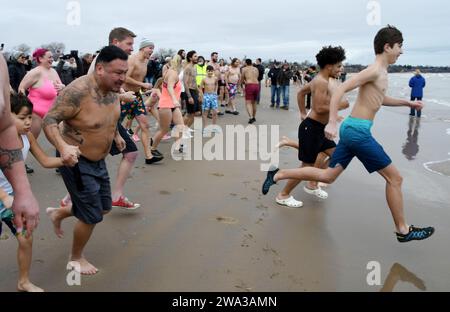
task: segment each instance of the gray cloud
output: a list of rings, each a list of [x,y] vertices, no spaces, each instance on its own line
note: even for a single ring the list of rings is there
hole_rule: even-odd
[[[206,56],[212,51],[218,51],[221,57],[260,57],[264,59],[314,60],[314,56],[323,45],[341,45],[346,49],[349,62],[367,64],[374,59],[372,44],[373,37],[381,26],[369,26],[366,21],[369,12],[367,8],[368,0],[324,1],[261,0],[255,1],[229,0],[225,2],[216,2],[209,0],[195,0],[190,2],[178,0],[162,1],[127,0],[122,2],[101,0],[79,0],[81,7],[81,26],[70,26],[66,24],[67,13],[66,6],[69,1],[55,0],[41,0],[24,5],[9,1],[9,7],[3,7],[0,22],[2,33],[1,40],[10,48],[21,43],[26,43],[34,47],[53,41],[63,41],[69,50],[94,51],[107,43],[107,36],[111,28],[121,26],[129,28],[138,34],[136,48],[141,37],[147,37],[154,41],[158,48],[193,49]],[[394,1],[378,0],[381,6],[381,25],[392,24],[401,29],[405,38],[405,53],[399,60],[399,64],[450,65],[450,47],[444,37],[450,30],[450,24],[443,12],[449,12],[450,4],[442,0],[398,0]]]

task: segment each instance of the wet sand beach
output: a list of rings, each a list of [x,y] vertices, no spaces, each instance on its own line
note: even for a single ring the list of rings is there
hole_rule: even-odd
[[[409,110],[405,108],[382,108],[375,121],[373,132],[404,177],[403,189],[407,222],[418,226],[433,225],[437,232],[427,241],[398,244],[394,234],[394,226],[384,195],[385,181],[377,174],[369,175],[356,158],[336,183],[328,187],[329,199],[321,200],[304,193],[302,183],[293,193],[295,198],[304,202],[303,208],[291,209],[277,205],[273,200],[284,184],[275,185],[267,196],[261,195],[261,186],[266,174],[260,171],[260,161],[173,161],[169,155],[170,141],[159,146],[166,157],[161,164],[146,167],[142,151],[126,187],[126,194],[131,200],[141,203],[142,207],[134,211],[113,210],[96,229],[86,249],[86,257],[101,270],[93,277],[82,277],[81,286],[68,286],[66,282],[66,266],[71,245],[73,220],[64,221],[65,238],[59,239],[54,235],[52,224],[44,213],[47,206],[55,207],[66,192],[62,179],[55,171],[42,169],[31,156],[27,162],[36,170],[29,178],[41,209],[41,221],[34,238],[34,250],[31,280],[47,291],[235,291],[239,292],[266,291],[450,291],[450,250],[447,243],[450,232],[450,178],[427,170],[423,163],[449,159],[450,136],[446,133],[450,112],[431,119],[432,111],[422,118],[415,143],[419,149],[411,160],[402,152],[409,139]],[[280,134],[297,139],[298,109],[296,103],[296,87],[291,86],[291,111],[269,109],[270,88],[263,88],[263,98],[255,123],[280,125]],[[1,240],[0,292],[15,291],[17,274],[16,253],[17,244],[12,237]],[[240,116],[226,115],[218,120],[221,125],[234,123],[247,125],[248,118],[243,103],[243,97],[238,97]],[[369,271],[366,266],[372,260],[381,264],[381,285],[369,286],[365,280]],[[283,168],[298,167],[297,152],[291,149],[281,149],[279,165]],[[115,178],[119,157],[107,157],[112,183]],[[39,139],[48,154],[54,154],[43,133]]]

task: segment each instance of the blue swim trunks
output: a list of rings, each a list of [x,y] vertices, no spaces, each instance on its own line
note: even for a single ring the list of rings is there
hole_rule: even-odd
[[[0,199],[0,236],[2,232],[2,223],[4,223],[10,228],[11,232],[15,235],[16,233],[16,229],[13,223],[14,214],[13,213],[11,209],[6,209],[4,206],[3,202]]]
[[[205,93],[204,96],[202,108],[203,111],[212,110],[217,110],[218,108],[218,95],[214,93]]]
[[[374,121],[356,118],[350,116],[345,119],[340,128],[340,140],[332,157],[329,167],[334,168],[338,165],[340,165],[345,169],[355,156],[361,161],[368,172],[371,173],[384,169],[393,162],[383,149],[381,145],[373,138],[370,130]]]

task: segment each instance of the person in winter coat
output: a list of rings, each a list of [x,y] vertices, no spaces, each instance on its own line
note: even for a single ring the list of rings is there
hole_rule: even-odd
[[[410,79],[409,83],[409,87],[413,90],[411,90],[411,101],[422,101],[423,95],[423,90],[426,85],[426,83],[425,79],[421,74],[420,70],[416,68],[415,75]],[[417,110],[413,108],[411,108],[410,116],[415,116],[417,112],[417,117],[421,118],[421,110]]]

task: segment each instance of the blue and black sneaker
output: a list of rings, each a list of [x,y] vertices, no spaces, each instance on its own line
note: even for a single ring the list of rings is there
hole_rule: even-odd
[[[411,225],[407,234],[396,233],[397,239],[398,241],[402,243],[407,242],[414,240],[423,240],[428,238],[434,233],[435,229],[432,227],[421,228],[415,227]]]
[[[266,179],[263,184],[262,188],[262,192],[265,196],[268,193],[271,186],[276,183],[273,178],[274,178],[275,174],[279,171],[279,168],[276,169],[271,171],[267,171],[267,175]]]

